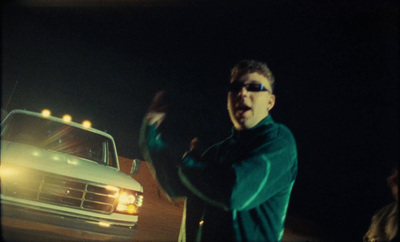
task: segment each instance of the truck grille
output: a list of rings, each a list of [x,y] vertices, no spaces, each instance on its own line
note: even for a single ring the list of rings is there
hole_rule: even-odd
[[[112,188],[106,185],[99,184],[95,184],[82,180],[78,180],[71,178],[38,171],[29,169],[18,169],[18,172],[10,178],[1,180],[1,193],[8,196],[62,206],[104,213],[112,213],[116,205],[119,189],[114,187]]]

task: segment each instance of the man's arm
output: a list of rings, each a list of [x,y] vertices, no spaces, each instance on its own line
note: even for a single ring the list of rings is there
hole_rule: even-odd
[[[139,141],[142,152],[145,160],[151,164],[154,170],[155,174],[154,174],[159,184],[169,197],[169,199],[174,200],[180,198],[184,196],[187,190],[182,184],[179,178],[178,173],[178,169],[175,165],[171,158],[171,156],[168,152],[168,146],[164,143],[158,130],[155,124],[151,125],[150,126],[147,122],[143,122]]]
[[[162,101],[164,93],[161,92],[156,94],[152,104],[142,123],[142,126],[140,131],[139,144],[145,160],[151,164],[154,170],[155,176],[160,185],[172,201],[173,200],[184,196],[187,190],[181,183],[177,172],[177,168],[174,163],[171,155],[168,151],[168,145],[162,140],[160,130],[159,132],[159,127],[163,121],[166,115],[166,106]]]

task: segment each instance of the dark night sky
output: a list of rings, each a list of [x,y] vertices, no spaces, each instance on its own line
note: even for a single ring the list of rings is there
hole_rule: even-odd
[[[391,201],[390,191],[386,186],[385,179],[393,162],[398,162],[399,131],[398,80],[398,4],[392,1],[287,1],[260,1],[208,3],[204,1],[125,1],[118,5],[101,1],[96,5],[64,4],[68,1],[59,1],[57,6],[42,5],[40,1],[30,1],[33,5],[18,5],[16,1],[2,7],[2,108],[8,111],[17,108],[40,111],[44,108],[50,108],[55,116],[69,112],[77,122],[89,117],[95,128],[105,130],[115,137],[120,155],[132,158],[141,156],[137,142],[141,120],[154,94],[160,90],[166,90],[170,98],[170,136],[175,142],[174,149],[178,155],[185,150],[191,138],[197,136],[207,146],[229,135],[231,126],[226,109],[225,85],[228,81],[230,68],[240,59],[251,58],[267,62],[277,78],[277,103],[272,113],[274,119],[287,125],[293,132],[297,140],[299,153],[299,173],[289,213],[309,218],[326,225],[327,233],[359,239],[365,231],[373,212]]]

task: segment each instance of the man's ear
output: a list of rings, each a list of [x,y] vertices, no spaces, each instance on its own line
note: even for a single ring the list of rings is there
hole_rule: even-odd
[[[274,107],[276,99],[276,96],[272,94],[271,94],[268,100],[268,104],[267,108],[269,112],[273,107]]]

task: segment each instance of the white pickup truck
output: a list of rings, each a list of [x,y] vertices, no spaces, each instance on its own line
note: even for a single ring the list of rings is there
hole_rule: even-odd
[[[112,136],[104,132],[71,121],[67,118],[63,119],[23,110],[14,110],[8,114],[1,124],[1,164],[0,171],[1,185],[2,231],[5,238],[29,234],[33,231],[43,236],[55,239],[70,240],[106,240],[111,241],[132,240],[137,231],[138,213],[143,201],[143,187],[130,176],[120,171],[116,146]],[[136,173],[140,164],[135,159],[132,163],[131,174]],[[20,232],[14,232],[20,230],[28,230]]]

